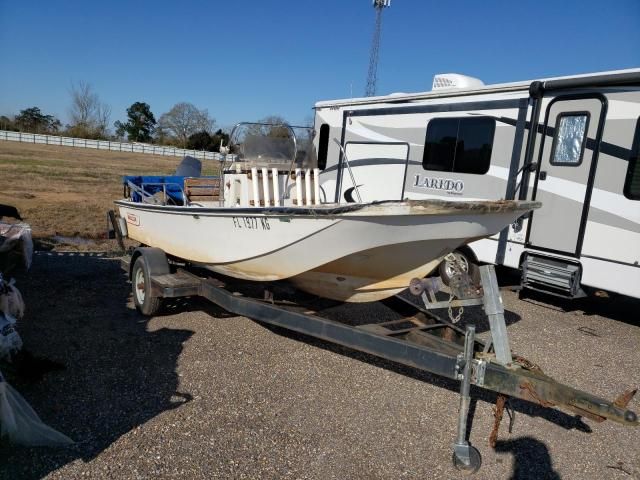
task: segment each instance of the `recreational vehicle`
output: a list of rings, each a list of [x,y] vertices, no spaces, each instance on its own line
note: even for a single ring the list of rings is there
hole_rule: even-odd
[[[436,75],[430,92],[412,94],[398,93],[383,96],[318,102],[315,106],[315,147],[317,152],[323,200],[333,202],[370,202],[376,200],[445,198],[451,200],[513,199],[542,201],[542,208],[526,215],[495,236],[470,243],[456,252],[459,264],[475,276],[478,263],[491,263],[521,269],[522,286],[572,298],[585,295],[588,290],[603,290],[640,298],[640,68],[583,75],[485,86],[479,79],[455,74]],[[445,282],[452,273],[451,263],[443,263],[439,268]]]

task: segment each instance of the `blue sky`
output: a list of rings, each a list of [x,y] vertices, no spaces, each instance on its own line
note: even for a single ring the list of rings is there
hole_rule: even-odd
[[[238,121],[255,120],[270,114],[280,115],[297,124],[311,116],[314,101],[363,95],[374,19],[370,0],[282,1],[112,1],[108,2],[0,0],[0,114],[12,114],[33,105],[66,121],[71,81],[87,81],[112,109],[112,122],[125,116],[125,109],[135,101],[147,101],[157,117],[181,100],[209,110],[219,126],[226,127]],[[539,0],[530,2],[509,0],[392,0],[392,6],[384,12],[381,52],[378,73],[378,93],[429,91],[433,74],[447,72],[464,73],[494,83],[640,66],[640,0]]]

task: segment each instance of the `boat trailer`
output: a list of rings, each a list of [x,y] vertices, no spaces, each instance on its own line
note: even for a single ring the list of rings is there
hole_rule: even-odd
[[[625,425],[639,426],[638,416],[626,407],[637,391],[629,389],[612,402],[560,383],[543,373],[539,367],[523,358],[512,354],[509,344],[502,302],[493,265],[480,266],[481,286],[473,285],[468,275],[459,270],[450,283],[451,295],[448,301],[438,301],[434,293],[439,289],[436,278],[414,279],[408,289],[413,298],[421,300],[421,305],[404,293],[383,302],[404,316],[397,320],[353,326],[322,317],[322,299],[314,297],[307,303],[284,299],[291,293],[291,288],[281,282],[268,283],[249,282],[216,275],[212,272],[169,259],[161,249],[140,246],[120,261],[131,280],[134,301],[139,311],[146,315],[154,315],[161,306],[162,299],[198,296],[205,298],[231,313],[327,341],[460,382],[460,400],[452,461],[457,469],[468,474],[475,473],[481,466],[480,452],[469,443],[466,435],[470,403],[470,386],[474,385],[497,393],[494,428],[489,438],[491,447],[495,444],[506,401],[510,397],[521,399],[545,407],[558,407],[583,417],[599,422],[609,419]],[[475,337],[475,326],[469,324],[464,330],[455,325],[460,316],[452,316],[452,308],[462,308],[481,304],[489,321],[491,338],[484,342]],[[449,319],[436,315],[433,310],[449,308]]]

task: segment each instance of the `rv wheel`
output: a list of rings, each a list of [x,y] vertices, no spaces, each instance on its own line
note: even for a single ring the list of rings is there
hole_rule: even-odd
[[[137,310],[144,315],[151,316],[155,314],[161,308],[162,299],[151,295],[151,288],[150,275],[143,256],[139,256],[136,260],[133,267],[131,279],[134,302]]]
[[[468,274],[475,285],[480,285],[480,275],[479,266],[468,258],[469,257],[460,251],[457,250],[452,253],[455,256],[458,267]],[[439,269],[439,273],[442,280],[445,285],[449,286],[452,278],[456,272],[456,265],[455,267],[451,261],[444,260],[440,264]]]

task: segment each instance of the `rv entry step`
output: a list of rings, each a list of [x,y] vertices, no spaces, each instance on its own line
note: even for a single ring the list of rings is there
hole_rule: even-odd
[[[522,286],[529,289],[539,291],[566,298],[578,298],[586,295],[581,286],[581,276],[582,270],[581,265],[577,262],[568,261],[562,258],[547,256],[541,254],[528,252],[525,256],[522,267]]]

